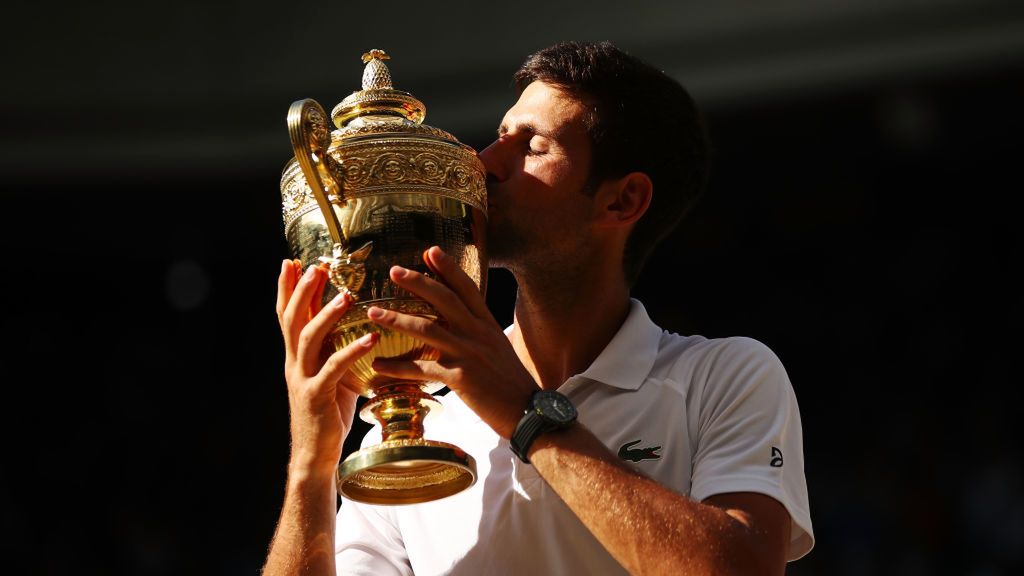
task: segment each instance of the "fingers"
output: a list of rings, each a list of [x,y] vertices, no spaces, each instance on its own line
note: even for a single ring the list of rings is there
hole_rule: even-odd
[[[301,331],[310,318],[310,305],[314,298],[320,298],[323,287],[323,283],[319,277],[327,274],[317,266],[310,266],[298,281],[285,307],[282,317],[282,330],[285,339],[287,350],[294,351]]]
[[[446,377],[445,370],[439,366],[436,361],[410,360],[390,360],[378,358],[373,361],[373,368],[378,374],[397,379],[405,379],[421,381],[439,381],[447,383],[450,379]]]
[[[460,326],[473,319],[472,315],[464,303],[460,302],[457,295],[450,289],[439,281],[419,272],[394,265],[390,271],[390,278],[394,283],[411,292],[430,303],[450,325]]]
[[[276,311],[279,321],[283,325],[283,315],[287,304],[290,300],[299,276],[299,270],[297,261],[289,260],[283,260],[278,280],[278,289],[277,296]]]
[[[308,318],[311,319],[321,311],[322,307],[322,298],[323,292],[328,280],[328,275],[325,270],[325,273],[317,275],[318,286],[314,290],[315,297],[311,300],[308,314]]]
[[[327,306],[322,308],[302,329],[299,336],[296,351],[297,357],[300,361],[304,372],[308,376],[314,376],[319,369],[320,352],[325,338],[335,324],[350,307],[352,298],[346,293],[340,293]]]
[[[489,328],[499,326],[493,318],[479,289],[475,283],[459,266],[456,261],[435,246],[424,253],[424,261],[436,273],[440,280],[436,280],[418,272],[397,266],[391,269],[390,277],[393,282],[431,303],[452,327],[470,326],[473,319],[485,320]]]
[[[427,264],[444,282],[466,306],[473,315],[479,318],[494,320],[487,306],[479,287],[462,269],[456,260],[444,252],[437,246],[433,246],[424,253],[424,259]]]
[[[374,332],[365,335],[334,353],[329,357],[320,371],[317,378],[323,382],[337,383],[358,359],[370,352],[379,340],[379,333]]]
[[[400,313],[375,306],[371,306],[367,311],[367,316],[375,323],[380,326],[392,329],[422,341],[428,345],[432,346],[443,352],[451,351],[454,337],[451,332],[443,328],[435,321],[420,317]]]

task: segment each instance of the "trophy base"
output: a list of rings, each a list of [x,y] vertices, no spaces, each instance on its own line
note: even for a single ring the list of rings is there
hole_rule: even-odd
[[[442,442],[417,438],[388,440],[353,453],[339,465],[337,473],[338,490],[345,498],[364,503],[386,505],[412,504],[436,500],[458,493],[474,484],[477,477],[475,459],[457,446]]]

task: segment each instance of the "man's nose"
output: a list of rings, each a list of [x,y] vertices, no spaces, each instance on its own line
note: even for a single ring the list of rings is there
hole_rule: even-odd
[[[496,140],[477,155],[485,167],[488,182],[502,182],[508,178],[508,172],[507,163],[503,159],[503,155],[502,144],[500,140]]]

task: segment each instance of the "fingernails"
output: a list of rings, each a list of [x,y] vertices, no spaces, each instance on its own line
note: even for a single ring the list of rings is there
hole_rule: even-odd
[[[397,266],[393,266],[391,270],[391,275],[395,278],[399,279],[403,278],[409,274],[407,270],[401,267]]]
[[[316,274],[317,266],[309,266],[306,270],[304,277],[306,280],[310,280],[314,278]]]
[[[375,333],[369,333],[359,338],[357,341],[360,346],[367,347],[373,346],[379,338],[379,334],[374,332]]]
[[[370,307],[367,312],[368,317],[373,320],[377,320],[383,317],[385,313],[383,309],[376,307]]]
[[[342,292],[335,296],[331,303],[334,306],[340,308],[345,306],[348,302],[349,296],[347,292]]]

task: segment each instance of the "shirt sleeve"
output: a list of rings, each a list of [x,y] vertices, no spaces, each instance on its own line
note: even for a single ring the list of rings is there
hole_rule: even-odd
[[[802,429],[796,397],[786,372],[777,356],[764,344],[749,338],[722,339],[713,352],[708,355],[702,371],[705,377],[691,420],[696,426],[697,447],[695,452],[690,496],[699,501],[717,494],[733,492],[754,492],[770,496],[785,506],[792,520],[791,538],[787,557],[791,562],[810,552],[814,542],[803,461]]]
[[[337,517],[335,537],[336,571],[338,575],[381,576],[409,576],[413,574],[400,532],[398,528],[392,511],[384,507],[357,503],[344,498]]]

